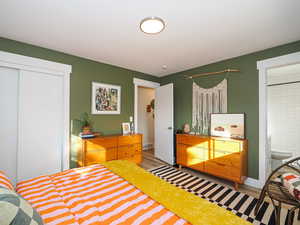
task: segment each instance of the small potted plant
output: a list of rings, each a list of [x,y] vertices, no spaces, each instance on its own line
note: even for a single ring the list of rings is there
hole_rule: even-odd
[[[82,134],[91,134],[92,132],[92,122],[90,118],[88,113],[86,112],[85,112],[80,115],[80,119],[79,120],[81,124]]]

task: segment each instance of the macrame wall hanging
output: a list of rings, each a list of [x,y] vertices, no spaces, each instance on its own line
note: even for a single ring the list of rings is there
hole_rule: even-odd
[[[192,113],[193,111],[192,120],[192,128],[195,133],[200,134],[208,134],[210,121],[210,113],[227,113],[227,79],[225,79],[214,87],[209,89],[203,88],[198,85],[193,81],[193,104]]]

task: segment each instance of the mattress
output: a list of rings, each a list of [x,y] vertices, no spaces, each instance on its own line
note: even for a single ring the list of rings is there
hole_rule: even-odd
[[[155,201],[125,180],[111,171],[103,165],[94,165],[92,166],[69,170],[49,176],[42,176],[22,182],[17,185],[17,190],[19,194],[31,203],[34,208],[39,212],[45,224],[52,225],[61,225],[78,224],[82,225],[103,224],[174,224],[178,225],[189,224],[185,220],[180,218]]]
[[[158,225],[162,224],[175,225],[187,224],[224,225],[237,225],[250,224],[231,213],[205,200],[193,195],[166,182],[153,175],[132,163],[124,161],[113,161],[100,165],[96,165],[68,170],[48,176],[42,176],[18,183],[17,188],[17,192],[28,201],[40,214],[45,224],[50,225],[61,225],[124,224],[153,224]]]

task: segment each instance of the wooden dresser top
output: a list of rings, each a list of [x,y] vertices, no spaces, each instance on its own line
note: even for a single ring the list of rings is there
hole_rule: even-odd
[[[181,133],[183,134],[175,134],[181,136],[193,137],[198,138],[209,139],[222,140],[226,141],[224,140],[231,141],[247,141],[247,139],[238,139],[223,137],[212,136],[206,135],[201,135],[191,134],[187,134]]]
[[[136,133],[134,134],[118,134],[102,135],[96,136],[91,138],[87,138],[86,140],[91,139],[99,138],[103,138],[118,137],[122,137],[133,136],[137,135],[142,136],[142,134],[140,133]]]

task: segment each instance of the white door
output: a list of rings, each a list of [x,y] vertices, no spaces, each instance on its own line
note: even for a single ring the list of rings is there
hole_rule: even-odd
[[[18,163],[17,173],[18,181],[61,171],[62,167],[63,140],[64,136],[63,131],[63,102],[63,77],[38,72],[26,71],[20,71],[19,108],[19,140]]]
[[[155,157],[172,165],[174,165],[174,134],[173,121],[174,123],[173,114],[173,83],[162,86],[155,89],[155,147],[154,149],[155,153]]]
[[[17,69],[13,69],[2,67],[0,67],[0,125],[0,141],[1,145],[0,150],[0,170],[4,171],[14,184],[16,183],[16,176],[17,154],[18,132],[18,86],[19,72]]]

